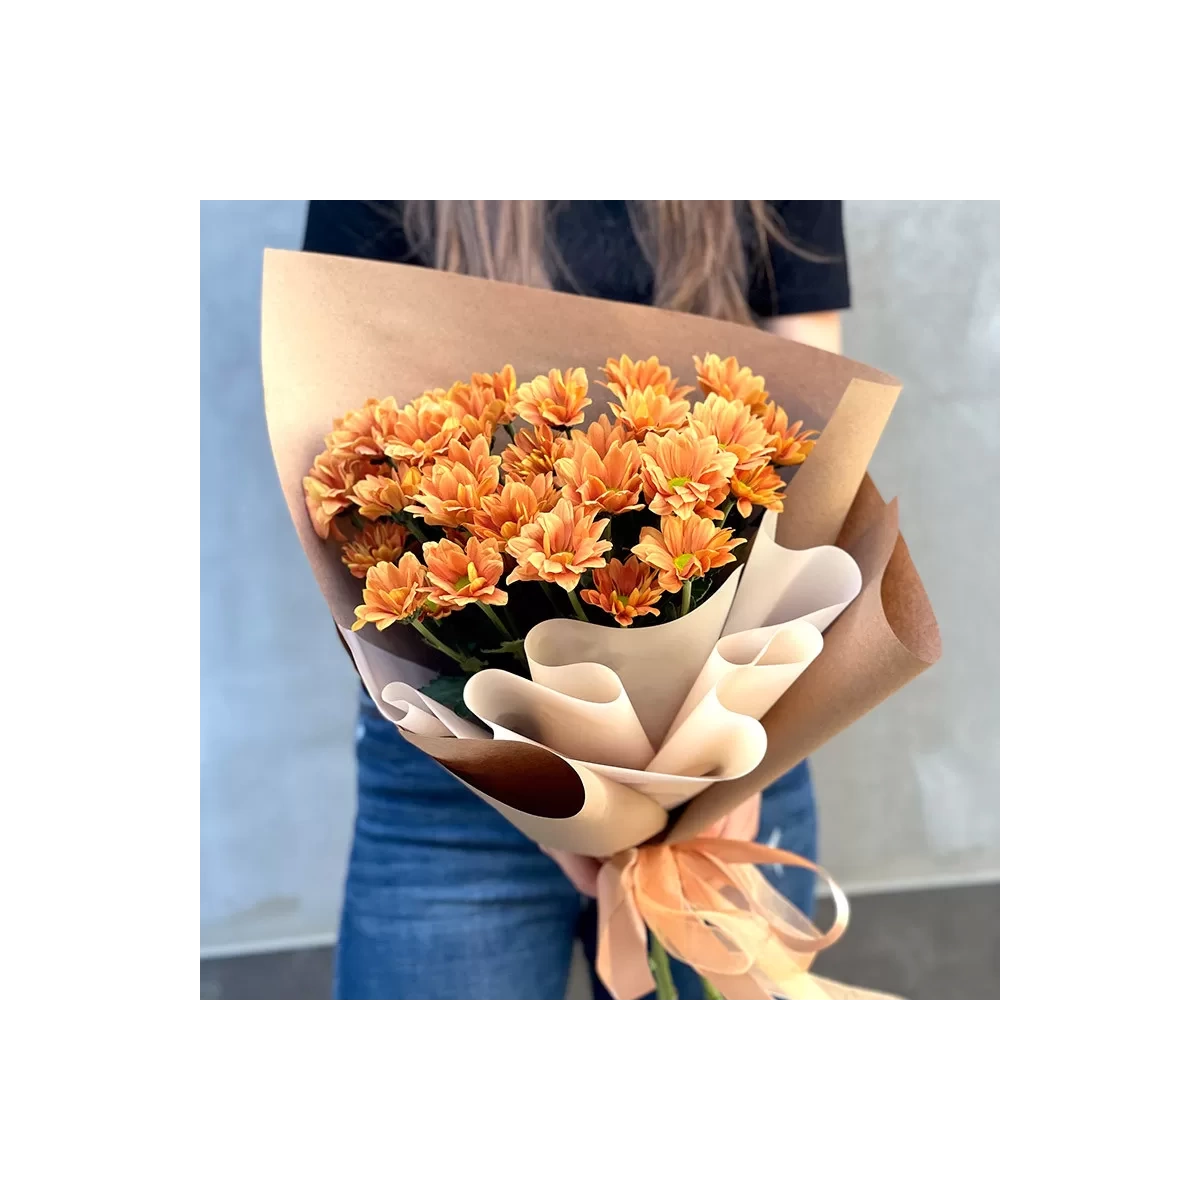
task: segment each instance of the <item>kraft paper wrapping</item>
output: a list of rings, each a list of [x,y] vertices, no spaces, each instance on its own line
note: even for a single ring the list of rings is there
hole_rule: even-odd
[[[932,665],[940,655],[940,637],[930,604],[899,532],[896,501],[886,505],[868,477],[860,488],[846,527],[858,537],[847,548],[860,567],[864,584],[858,597],[825,632],[823,651],[762,719],[769,746],[759,766],[735,783],[717,783],[695,798],[666,837],[671,842],[693,838],[756,791],[768,786],[834,736]]]
[[[400,735],[416,748],[428,754],[532,840],[551,849],[603,859],[652,838],[665,827],[667,811],[648,797],[525,741],[511,740],[484,741],[449,737],[429,737],[399,729]]]
[[[658,357],[686,381],[694,354],[734,355],[767,379],[773,400],[823,434],[793,481],[775,534],[781,546],[798,551],[837,543],[851,552],[862,574],[863,592],[826,631],[823,648],[761,721],[768,742],[760,764],[739,778],[710,785],[684,809],[671,840],[700,832],[937,659],[937,625],[891,516],[863,473],[900,389],[896,380],[868,366],[756,330],[705,318],[365,260],[267,250],[263,289],[263,374],[268,426],[280,480],[300,541],[327,602],[377,705],[424,732],[401,728],[401,736],[430,755],[538,843],[601,858],[654,837],[667,821],[664,806],[610,778],[525,741],[435,735],[434,710],[398,693],[390,712],[382,688],[396,681],[416,688],[444,662],[409,629],[347,633],[362,587],[341,565],[337,548],[319,540],[308,521],[301,482],[335,418],[373,398],[394,395],[402,404],[424,390],[510,363],[522,380],[552,368],[584,365],[592,379],[609,356]],[[683,701],[713,648],[715,638],[698,654],[697,670],[671,680]],[[651,743],[657,746],[676,711],[641,718]],[[607,390],[594,384],[592,416],[607,410]],[[856,533],[848,546],[843,527]],[[647,632],[661,637],[671,626]]]
[[[741,573],[736,570],[711,599],[683,618],[660,627],[624,630],[565,620],[544,621],[529,632],[525,642],[532,680],[502,670],[484,669],[466,682],[464,704],[502,740],[523,741],[549,749],[601,779],[624,784],[671,810],[718,782],[733,782],[758,767],[768,748],[761,718],[818,656],[824,643],[819,628],[832,621],[829,588],[821,586],[822,571],[794,590],[777,612],[785,622],[718,637]],[[853,592],[837,591],[838,612],[858,592],[858,565],[841,549],[825,547],[834,560],[845,559],[853,569]],[[407,710],[401,727],[417,732],[424,718]],[[811,562],[812,551],[789,552],[792,556]],[[775,553],[769,539],[755,552]],[[681,705],[680,698],[689,679],[695,680]],[[664,738],[658,731],[671,722]],[[754,570],[754,555],[745,570]]]
[[[665,827],[667,807],[625,786],[621,776],[609,778],[519,737],[495,742],[487,729],[466,720],[416,689],[433,676],[433,672],[366,641],[360,633],[337,627],[364,684],[380,712],[396,725],[401,736],[436,761],[532,839],[552,848],[602,858],[651,838]],[[703,789],[707,781],[686,779],[688,797]],[[522,685],[530,682],[495,670],[476,675],[499,676]],[[764,739],[753,761],[759,760],[766,743]],[[745,761],[741,773],[753,765]]]

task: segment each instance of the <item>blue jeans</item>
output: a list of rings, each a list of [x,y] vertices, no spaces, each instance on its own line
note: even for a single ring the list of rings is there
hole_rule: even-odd
[[[579,894],[557,866],[534,843],[432,761],[409,746],[363,692],[357,736],[358,810],[335,961],[334,995],[338,999],[563,999],[575,940],[580,940],[593,964],[596,938],[596,904]],[[807,762],[765,790],[760,837],[816,861],[816,816]],[[772,883],[804,910],[811,912],[814,880],[810,871],[767,868]],[[689,968],[672,961],[672,971],[682,999],[702,999],[700,980]],[[594,998],[611,999],[592,967]]]

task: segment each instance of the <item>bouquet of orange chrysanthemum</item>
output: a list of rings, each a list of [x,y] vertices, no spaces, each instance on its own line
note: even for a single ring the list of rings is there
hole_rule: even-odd
[[[599,974],[618,998],[648,992],[647,943],[663,995],[666,952],[688,962],[728,997],[844,998],[860,994],[811,975],[812,956],[843,932],[847,911],[840,891],[834,928],[822,935],[755,868],[768,861],[821,870],[792,854],[730,837],[729,816],[757,792],[937,658],[937,629],[895,520],[863,473],[900,388],[873,369],[734,325],[412,269],[270,251],[264,287],[264,375],[273,446],[298,531],[364,685],[404,738],[435,759],[547,849],[601,859]],[[513,365],[430,391],[445,365],[507,349]],[[682,386],[655,354],[692,357],[699,387]],[[380,395],[391,377],[393,394],[332,416],[338,395]],[[770,369],[762,374],[709,350],[716,343]],[[597,372],[549,365],[606,360]],[[787,410],[767,393],[783,380]]]
[[[352,630],[406,623],[457,667],[433,693],[444,696],[498,655],[507,669],[529,674],[523,638],[541,620],[561,615],[609,626],[652,626],[685,616],[729,574],[763,510],[782,511],[785,481],[779,473],[804,462],[816,436],[769,400],[763,379],[736,361],[711,354],[694,362],[704,399],[692,406],[688,393],[658,360],[608,359],[603,369],[611,409],[584,426],[591,400],[586,369],[552,370],[518,386],[512,366],[422,394],[401,408],[394,398],[374,400],[338,419],[303,483],[309,515],[317,535],[340,543],[342,562],[365,585]]]

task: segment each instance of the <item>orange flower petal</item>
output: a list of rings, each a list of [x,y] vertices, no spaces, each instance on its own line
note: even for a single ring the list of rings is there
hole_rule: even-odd
[[[579,367],[565,372],[555,369],[517,388],[514,409],[516,414],[533,425],[571,426],[582,422],[584,410],[591,402],[587,396],[588,382],[585,369]]]
[[[584,572],[604,565],[604,555],[613,545],[600,537],[609,518],[595,518],[563,497],[551,512],[541,514],[523,527],[519,535],[509,540],[506,551],[518,562],[507,582],[538,580],[555,583],[569,591],[576,588]]]
[[[508,595],[496,586],[503,571],[503,560],[498,543],[491,539],[482,539],[471,536],[463,546],[449,539],[424,544],[423,550],[432,597],[459,609],[474,602],[498,606],[508,604]]]
[[[659,615],[660,610],[654,606],[663,593],[658,571],[652,564],[641,562],[636,556],[632,555],[623,563],[614,558],[604,566],[592,570],[592,588],[579,591],[581,600],[610,613],[619,624],[628,627],[638,616]]]
[[[716,526],[712,520],[696,516],[685,518],[669,516],[662,519],[661,528],[642,527],[640,541],[632,548],[632,554],[658,569],[660,583],[664,590],[674,593],[679,591],[687,580],[700,577],[733,561],[732,548],[745,543],[746,539],[733,537],[730,530]]]

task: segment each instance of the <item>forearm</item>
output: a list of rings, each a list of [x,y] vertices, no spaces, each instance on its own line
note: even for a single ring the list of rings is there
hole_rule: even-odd
[[[777,335],[835,353],[840,354],[842,349],[842,338],[840,313],[835,311],[816,313],[798,314],[769,318],[765,323],[765,329]]]

